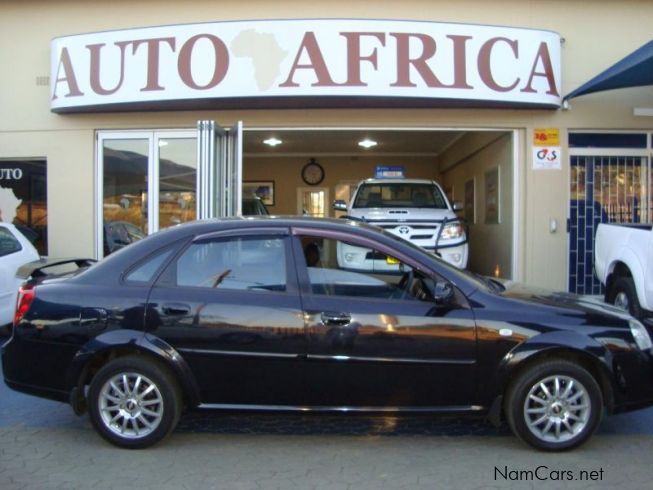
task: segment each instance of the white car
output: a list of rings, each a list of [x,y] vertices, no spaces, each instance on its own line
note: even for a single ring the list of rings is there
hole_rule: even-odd
[[[595,269],[597,277],[606,287],[605,300],[639,318],[653,316],[653,226],[649,224],[615,224],[601,223],[598,227],[595,243]]]
[[[16,277],[16,273],[19,268],[25,264],[39,259],[39,255],[36,249],[30,242],[14,225],[6,223],[0,222],[0,327],[12,323],[15,309],[18,288],[24,280]]]
[[[349,218],[359,219],[378,226],[430,252],[439,254],[444,260],[463,270],[467,266],[468,256],[468,241],[464,225],[454,213],[458,208],[451,205],[439,184],[431,180],[396,178],[377,178],[362,181],[358,186],[348,206],[344,201],[334,201],[334,209],[339,210],[346,210]],[[344,245],[338,251],[339,264],[348,269],[391,271],[397,268],[396,261],[363,248]]]

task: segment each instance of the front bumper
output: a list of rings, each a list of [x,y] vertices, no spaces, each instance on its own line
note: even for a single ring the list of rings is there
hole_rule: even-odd
[[[653,356],[651,351],[634,351],[617,352],[613,354],[612,365],[614,380],[614,400],[613,413],[620,413],[647,407],[653,406]]]
[[[351,270],[385,272],[400,272],[398,264],[392,262],[383,254],[375,253],[371,250],[367,248],[358,247],[342,243],[338,243],[337,256],[339,266],[344,269]],[[442,259],[458,268],[463,269],[467,266],[468,258],[468,245],[466,242],[447,246],[441,246],[436,250]],[[423,247],[427,252],[436,253],[435,247]]]
[[[426,250],[432,253],[438,254],[442,259],[460,269],[464,269],[467,267],[468,257],[468,244],[464,241],[462,244],[441,246],[437,249],[434,247],[422,247]]]

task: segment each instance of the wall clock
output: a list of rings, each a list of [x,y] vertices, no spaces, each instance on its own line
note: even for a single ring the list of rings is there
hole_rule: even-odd
[[[323,180],[325,176],[325,172],[322,166],[315,161],[315,159],[311,159],[302,169],[301,174],[302,178],[306,184],[311,185],[316,185],[320,184]]]

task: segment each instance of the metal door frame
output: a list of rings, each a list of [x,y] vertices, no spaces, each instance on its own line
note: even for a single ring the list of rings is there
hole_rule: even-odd
[[[197,219],[207,219],[217,217],[238,216],[242,214],[242,164],[243,154],[242,145],[243,123],[239,121],[229,130],[224,129],[213,120],[202,120],[197,123],[196,135],[197,139],[197,189],[198,193],[197,202]]]

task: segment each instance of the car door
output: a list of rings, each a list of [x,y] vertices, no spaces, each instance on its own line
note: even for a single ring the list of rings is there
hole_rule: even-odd
[[[423,266],[388,247],[362,238],[331,231],[296,228],[293,239],[308,337],[306,373],[307,383],[307,403],[322,406],[409,407],[472,408],[476,389],[476,331],[473,313],[462,294]],[[438,305],[434,296],[442,297],[441,292],[447,290],[451,296]],[[359,269],[365,263],[376,264],[373,269]],[[399,255],[407,260],[396,260]]]
[[[186,360],[200,387],[202,403],[215,404],[300,404],[303,385],[300,366],[306,347],[303,317],[298,293],[288,230],[269,228],[222,233],[197,237],[169,264],[152,289],[149,301],[147,329],[168,343]]]

